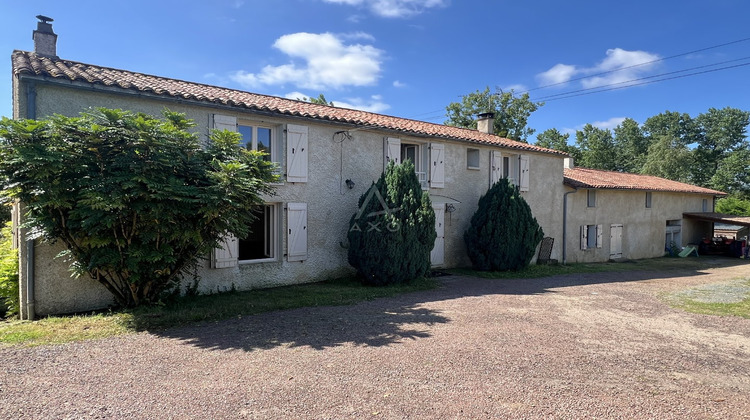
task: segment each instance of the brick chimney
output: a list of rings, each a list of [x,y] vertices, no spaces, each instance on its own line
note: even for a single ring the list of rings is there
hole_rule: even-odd
[[[51,23],[54,19],[41,15],[37,15],[36,18],[40,20],[37,25],[37,29],[33,32],[34,52],[40,55],[51,57],[57,57],[56,50],[57,35],[53,31]]]
[[[490,134],[494,134],[494,112],[488,112],[486,113],[482,113],[477,116],[477,130],[484,133]]]

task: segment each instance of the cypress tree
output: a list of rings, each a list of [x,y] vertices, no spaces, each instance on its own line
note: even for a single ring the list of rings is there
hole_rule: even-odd
[[[490,188],[487,193],[480,198],[477,210],[472,217],[469,229],[465,232],[464,237],[469,257],[475,269],[485,271],[519,270],[529,265],[537,246],[544,236],[543,231],[532,214],[530,208],[519,192],[518,188],[510,184],[507,179],[501,179]]]
[[[359,209],[350,219],[348,258],[349,263],[355,268],[362,282],[369,285],[383,285],[405,283],[427,274],[430,268],[430,252],[433,247],[436,236],[435,227],[435,217],[428,194],[423,191],[415,172],[413,163],[407,160],[404,164],[396,165],[391,162],[381,176],[359,200]]]

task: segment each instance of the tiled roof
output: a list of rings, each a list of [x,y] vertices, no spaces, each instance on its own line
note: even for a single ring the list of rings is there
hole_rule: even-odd
[[[507,148],[566,156],[563,152],[544,148],[469,129],[460,128],[356,110],[317,104],[208,85],[149,75],[42,56],[32,52],[14,51],[12,55],[13,76],[33,76],[79,82],[146,93],[164,97],[216,104],[294,116],[352,124],[358,126],[400,131],[406,133],[466,141],[489,145],[496,145]]]
[[[724,196],[726,193],[719,191],[670,180],[654,176],[581,168],[566,169],[564,171],[564,184],[574,188],[609,189],[615,189],[649,191],[659,191],[703,194],[718,195]]]
[[[729,226],[743,226],[750,227],[750,217],[746,216],[740,216],[710,212],[704,212],[702,213],[683,213],[683,217],[695,219],[729,224]]]

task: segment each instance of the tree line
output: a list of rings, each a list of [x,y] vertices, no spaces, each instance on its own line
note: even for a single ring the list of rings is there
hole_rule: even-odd
[[[628,117],[612,130],[600,128],[587,124],[575,133],[575,138],[553,127],[536,135],[536,145],[566,152],[574,158],[576,166],[597,169],[652,175],[726,192],[730,195],[721,201],[726,213],[750,215],[750,143],[747,138],[747,128],[750,123],[750,112],[736,108],[727,107],[720,109],[712,108],[694,117],[686,113],[667,111],[651,117],[642,124]],[[447,125],[476,129],[475,116],[480,113],[495,112],[495,134],[525,143],[536,131],[527,124],[529,116],[545,103],[531,101],[528,94],[518,95],[498,89],[494,92],[488,87],[463,96],[461,101],[452,103],[446,107]]]

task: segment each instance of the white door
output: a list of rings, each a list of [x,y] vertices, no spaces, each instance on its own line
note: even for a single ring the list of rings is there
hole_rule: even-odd
[[[612,224],[611,227],[610,250],[610,258],[622,258],[622,236],[623,224]]]
[[[433,207],[435,214],[435,228],[437,234],[433,248],[430,255],[432,266],[438,266],[444,264],[444,227],[445,203],[433,203]]]

